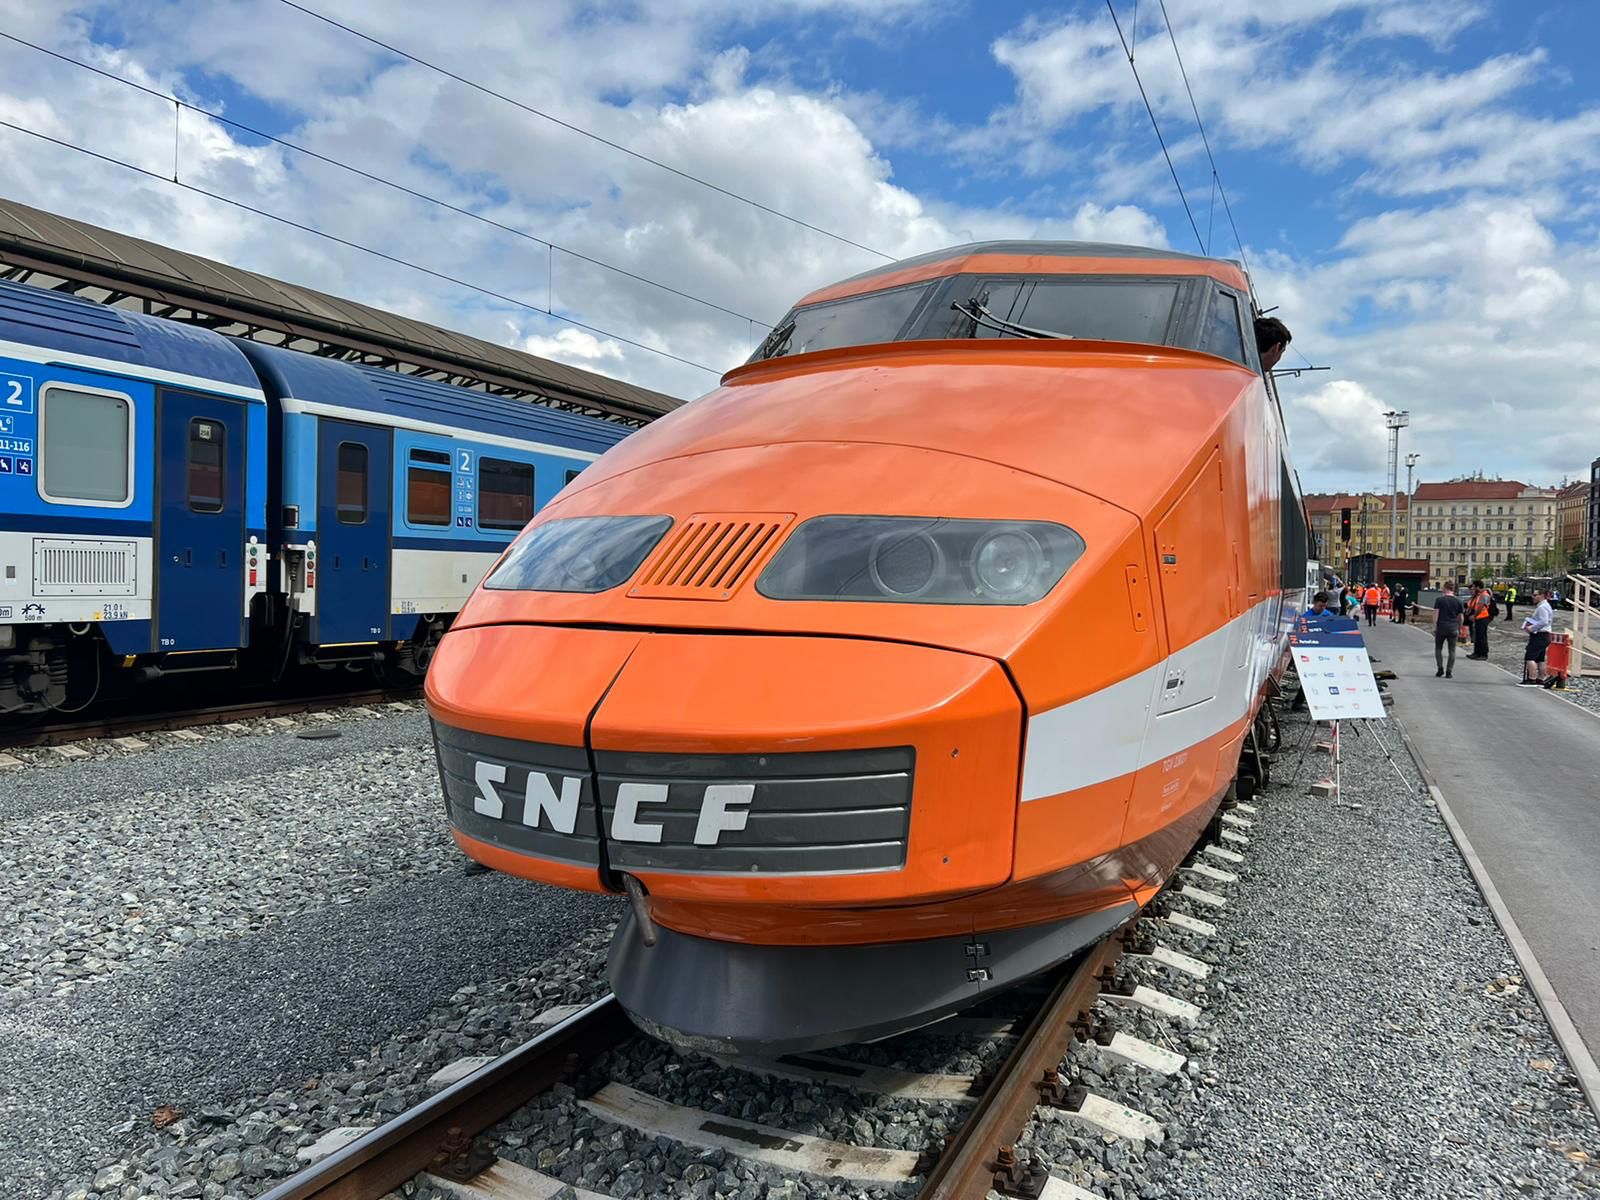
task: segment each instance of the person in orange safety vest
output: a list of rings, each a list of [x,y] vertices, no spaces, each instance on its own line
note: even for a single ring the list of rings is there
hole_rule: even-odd
[[[1375,626],[1378,610],[1383,596],[1378,586],[1374,583],[1368,586],[1364,595],[1364,607],[1368,626]]]
[[[1487,585],[1479,585],[1467,609],[1467,617],[1471,626],[1474,648],[1469,658],[1484,660],[1489,659],[1488,631],[1491,618],[1491,608],[1492,594]]]

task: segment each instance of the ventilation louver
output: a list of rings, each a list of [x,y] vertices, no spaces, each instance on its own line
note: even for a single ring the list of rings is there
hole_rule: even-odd
[[[628,591],[630,596],[645,598],[712,600],[728,600],[776,547],[793,514],[695,514],[687,518],[645,565],[638,582]]]

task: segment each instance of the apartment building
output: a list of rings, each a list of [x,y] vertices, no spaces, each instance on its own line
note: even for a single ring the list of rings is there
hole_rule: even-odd
[[[1466,583],[1480,567],[1497,576],[1502,575],[1508,558],[1519,558],[1523,572],[1531,572],[1537,556],[1558,546],[1558,524],[1556,490],[1533,487],[1517,481],[1467,480],[1418,484],[1413,499],[1414,557],[1427,558],[1431,583],[1449,580]]]
[[[1304,499],[1317,556],[1321,561],[1342,571],[1349,559],[1367,554],[1383,557],[1410,557],[1407,521],[1407,498],[1403,495],[1394,498],[1376,494],[1313,494],[1304,495]],[[1391,554],[1390,510],[1398,502],[1397,550]],[[1344,508],[1351,511],[1350,540],[1347,546],[1342,538],[1342,516]]]
[[[1564,551],[1587,545],[1589,537],[1591,493],[1592,482],[1578,481],[1560,489],[1556,496],[1558,546]]]

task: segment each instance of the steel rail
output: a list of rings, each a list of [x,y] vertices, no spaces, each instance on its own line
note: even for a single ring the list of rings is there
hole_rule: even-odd
[[[259,1200],[376,1200],[431,1167],[440,1154],[448,1154],[578,1068],[637,1032],[614,996],[608,994],[533,1039],[279,1184]]]
[[[1048,999],[1023,1032],[1015,1051],[1008,1057],[967,1121],[960,1128],[925,1180],[916,1200],[983,1200],[1012,1163],[1015,1143],[1041,1099],[1041,1091],[1055,1086],[1057,1069],[1072,1040],[1072,1025],[1093,1005],[1100,991],[1102,974],[1122,953],[1121,937],[1131,922],[1086,952],[1053,988]]]
[[[110,715],[72,722],[45,722],[8,729],[0,724],[0,750],[30,748],[86,740],[103,739],[139,733],[223,723],[234,721],[417,699],[421,693],[421,686],[372,690],[204,706],[191,709],[170,709],[147,713]]]

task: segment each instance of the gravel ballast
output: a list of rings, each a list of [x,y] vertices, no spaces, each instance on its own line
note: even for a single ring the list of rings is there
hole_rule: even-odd
[[[84,1200],[253,1197],[300,1165],[303,1150],[336,1127],[375,1125],[424,1097],[432,1072],[464,1056],[500,1054],[533,1035],[540,1011],[600,996],[615,902],[463,871],[445,835],[422,722],[408,716],[306,769],[294,749],[263,762],[249,784],[243,771],[163,778],[155,789],[175,808],[233,813],[241,786],[260,790],[245,819],[195,823],[188,837],[214,830],[207,854],[247,855],[240,827],[273,826],[282,781],[342,805],[339,820],[304,817],[316,835],[285,861],[242,864],[200,888],[229,919],[206,926],[152,902],[146,927],[118,936],[113,966],[85,977],[47,976],[48,954],[0,998],[0,1055],[8,1058],[0,1178],[18,1193]],[[1128,1032],[1188,1057],[1179,1074],[1157,1077],[1080,1044],[1063,1064],[1067,1079],[1158,1120],[1164,1136],[1144,1144],[1102,1136],[1070,1118],[1039,1116],[1020,1145],[1037,1162],[1110,1200],[1201,1197],[1600,1196],[1600,1135],[1505,942],[1391,726],[1382,727],[1397,764],[1346,725],[1342,796],[1310,797],[1305,786],[1326,760],[1310,756],[1297,783],[1262,793],[1242,865],[1238,882],[1188,880],[1229,898],[1221,911],[1163,896],[1153,912],[1182,911],[1219,925],[1209,939],[1146,920],[1140,933],[1212,965],[1206,980],[1125,958],[1117,981],[1151,985],[1204,1008],[1196,1029],[1134,1009],[1098,1007],[1099,1028]],[[916,1186],[870,1187],[803,1177],[632,1132],[592,1116],[563,1085],[490,1132],[497,1153],[614,1197],[911,1197]],[[676,1103],[855,1144],[918,1151],[954,1129],[967,1106],[899,1100],[728,1069],[638,1038],[605,1056],[594,1074]],[[33,808],[28,846],[72,847],[59,815],[83,812],[115,832],[113,860],[163,861],[182,849],[159,829],[105,810],[109,797],[80,805],[61,799]],[[911,1034],[837,1055],[909,1070],[971,1073],[995,1063],[1003,1044]],[[91,891],[102,903],[80,937],[104,933],[121,897],[114,863]],[[1285,721],[1279,781],[1291,773],[1304,722]],[[182,1111],[175,1124],[156,1130],[151,1115],[164,1103]],[[177,941],[173,913],[206,932]],[[44,856],[40,877],[60,875],[63,860]],[[433,1189],[413,1183],[402,1194],[432,1200]],[[39,772],[64,776],[95,764],[79,763]]]
[[[1344,725],[1342,792],[1336,799],[1306,795],[1306,785],[1328,762],[1313,755],[1296,786],[1265,791],[1238,884],[1216,886],[1231,899],[1224,911],[1189,911],[1219,924],[1217,936],[1186,946],[1166,934],[1161,940],[1220,963],[1211,980],[1199,983],[1166,973],[1144,981],[1204,1006],[1206,1014],[1194,1032],[1160,1021],[1175,1050],[1191,1055],[1182,1078],[1161,1081],[1125,1065],[1098,1076],[1101,1093],[1162,1119],[1169,1134],[1159,1146],[1106,1141],[1073,1122],[1036,1122],[1032,1143],[1056,1174],[1111,1197],[1368,1197],[1593,1196],[1600,1187],[1600,1132],[1488,908],[1391,724],[1380,730],[1397,757],[1398,775],[1370,730],[1357,737]],[[1304,722],[1285,723],[1280,777],[1289,775]],[[1075,1050],[1067,1065],[1083,1070],[1085,1051]]]
[[[27,752],[38,761],[0,773],[0,841],[12,866],[0,879],[0,900],[9,919],[0,929],[0,1194],[34,1197],[79,1192],[102,1197],[254,1195],[260,1181],[291,1170],[301,1133],[400,1111],[406,1102],[386,1060],[357,1080],[372,1047],[407,1047],[448,1060],[467,1023],[474,1046],[526,1038],[523,1007],[541,1010],[598,978],[551,984],[536,972],[611,919],[613,902],[491,874],[471,874],[448,836],[426,721],[415,705],[409,711],[340,717],[338,739],[297,738],[312,720],[210,731],[201,743],[151,734],[149,750],[133,753],[98,744],[87,759],[65,761],[45,750]],[[157,1135],[153,1122],[164,1105],[188,1115]],[[482,998],[509,988],[526,1002]],[[348,1091],[324,1081],[354,1071]],[[192,1175],[199,1191],[172,1190]],[[279,1092],[300,1107],[268,1103]],[[163,1186],[140,1184],[153,1169]]]

